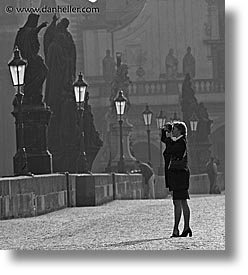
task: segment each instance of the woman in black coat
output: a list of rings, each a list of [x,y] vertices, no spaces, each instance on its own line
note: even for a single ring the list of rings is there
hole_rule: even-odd
[[[164,134],[162,133],[161,141],[166,144],[166,148],[164,152],[165,162],[165,172],[167,169],[167,174],[165,174],[166,184],[170,191],[173,191],[174,217],[174,226],[173,233],[171,237],[181,237],[192,236],[192,232],[189,225],[190,217],[190,210],[186,200],[189,199],[188,187],[189,189],[189,180],[190,174],[187,163],[187,128],[184,122],[174,122],[172,132],[165,129]],[[181,235],[179,234],[179,230],[178,228],[182,212],[184,217],[184,229]],[[173,160],[184,160],[184,167],[173,167]]]

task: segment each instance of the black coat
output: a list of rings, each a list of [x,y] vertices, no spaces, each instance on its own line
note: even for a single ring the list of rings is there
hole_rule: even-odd
[[[174,141],[170,138],[164,137],[162,135],[161,140],[166,144],[166,148],[163,154],[165,159],[165,173],[166,187],[169,187],[169,190],[187,190],[189,187],[189,175],[190,177],[189,169],[183,170],[173,170],[169,169],[169,164],[171,159],[182,159],[185,153],[185,157],[187,161],[187,148],[186,139],[183,137],[177,140],[178,141]]]

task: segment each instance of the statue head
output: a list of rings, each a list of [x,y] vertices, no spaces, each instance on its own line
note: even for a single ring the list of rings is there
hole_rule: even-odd
[[[106,51],[106,56],[110,56],[110,50],[108,48]]]
[[[169,55],[173,55],[174,53],[174,51],[171,47],[169,50]]]
[[[187,53],[191,53],[191,47],[188,46],[187,49]]]
[[[60,29],[64,30],[68,28],[70,21],[66,18],[62,18],[61,20],[57,25],[58,29]]]
[[[39,15],[37,14],[32,13],[30,14],[29,15],[27,21],[24,26],[25,27],[29,27],[33,28],[37,27],[39,18]]]

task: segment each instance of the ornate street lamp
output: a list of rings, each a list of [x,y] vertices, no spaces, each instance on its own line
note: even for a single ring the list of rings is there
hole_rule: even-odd
[[[125,166],[123,152],[122,132],[122,127],[123,121],[122,116],[124,115],[127,99],[123,94],[123,90],[119,91],[118,95],[114,100],[117,114],[119,122],[120,130],[120,160],[118,164],[118,172],[122,173],[125,172]]]
[[[80,72],[78,76],[78,79],[73,85],[75,97],[79,114],[79,122],[78,122],[80,129],[80,134],[81,132],[80,139],[80,149],[79,155],[77,161],[77,167],[76,169],[78,173],[83,172],[88,173],[88,165],[86,157],[84,139],[83,119],[84,103],[86,98],[88,98],[88,94],[87,89],[88,85],[85,81],[82,73]]]
[[[163,175],[162,158],[162,149],[161,134],[161,130],[164,126],[166,122],[166,117],[164,115],[162,109],[157,117],[156,116],[157,127],[159,131],[160,139],[160,166],[158,168],[158,175]]]
[[[142,113],[143,115],[144,122],[147,127],[148,144],[148,160],[151,164],[151,154],[150,137],[150,131],[151,133],[150,127],[152,123],[152,117],[153,113],[152,112],[149,108],[148,104],[147,104],[144,112]]]
[[[11,76],[12,82],[14,87],[17,87],[17,92],[15,95],[16,100],[14,102],[14,106],[18,105],[17,106],[17,110],[19,119],[16,124],[16,136],[17,152],[14,158],[14,175],[24,175],[29,174],[28,171],[27,159],[26,150],[24,146],[24,132],[23,121],[22,106],[23,98],[24,94],[22,93],[21,88],[24,84],[25,75],[25,71],[27,63],[21,56],[20,51],[16,45],[14,52],[14,56],[12,60],[8,64]]]
[[[195,113],[193,113],[190,119],[190,127],[193,134],[197,131],[197,129],[198,121],[199,121]]]
[[[121,63],[122,56],[122,52],[116,52],[117,67],[117,69],[120,67]]]
[[[88,84],[84,81],[83,74],[80,72],[79,76],[78,74],[78,79],[73,85],[75,97],[79,112],[81,117],[83,110],[83,106],[85,98],[86,90],[88,86]]]

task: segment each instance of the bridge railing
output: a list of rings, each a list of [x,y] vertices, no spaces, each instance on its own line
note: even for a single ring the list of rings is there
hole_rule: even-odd
[[[166,94],[167,95],[176,95],[182,91],[183,80],[155,80],[153,81],[136,81],[132,82],[129,86],[129,96],[160,95]],[[211,94],[224,93],[225,91],[224,81],[215,79],[193,79],[192,83],[196,94]],[[94,83],[94,82],[90,83],[90,94],[92,98],[101,97],[109,97],[111,93],[111,83],[106,83],[102,81],[99,81]]]

